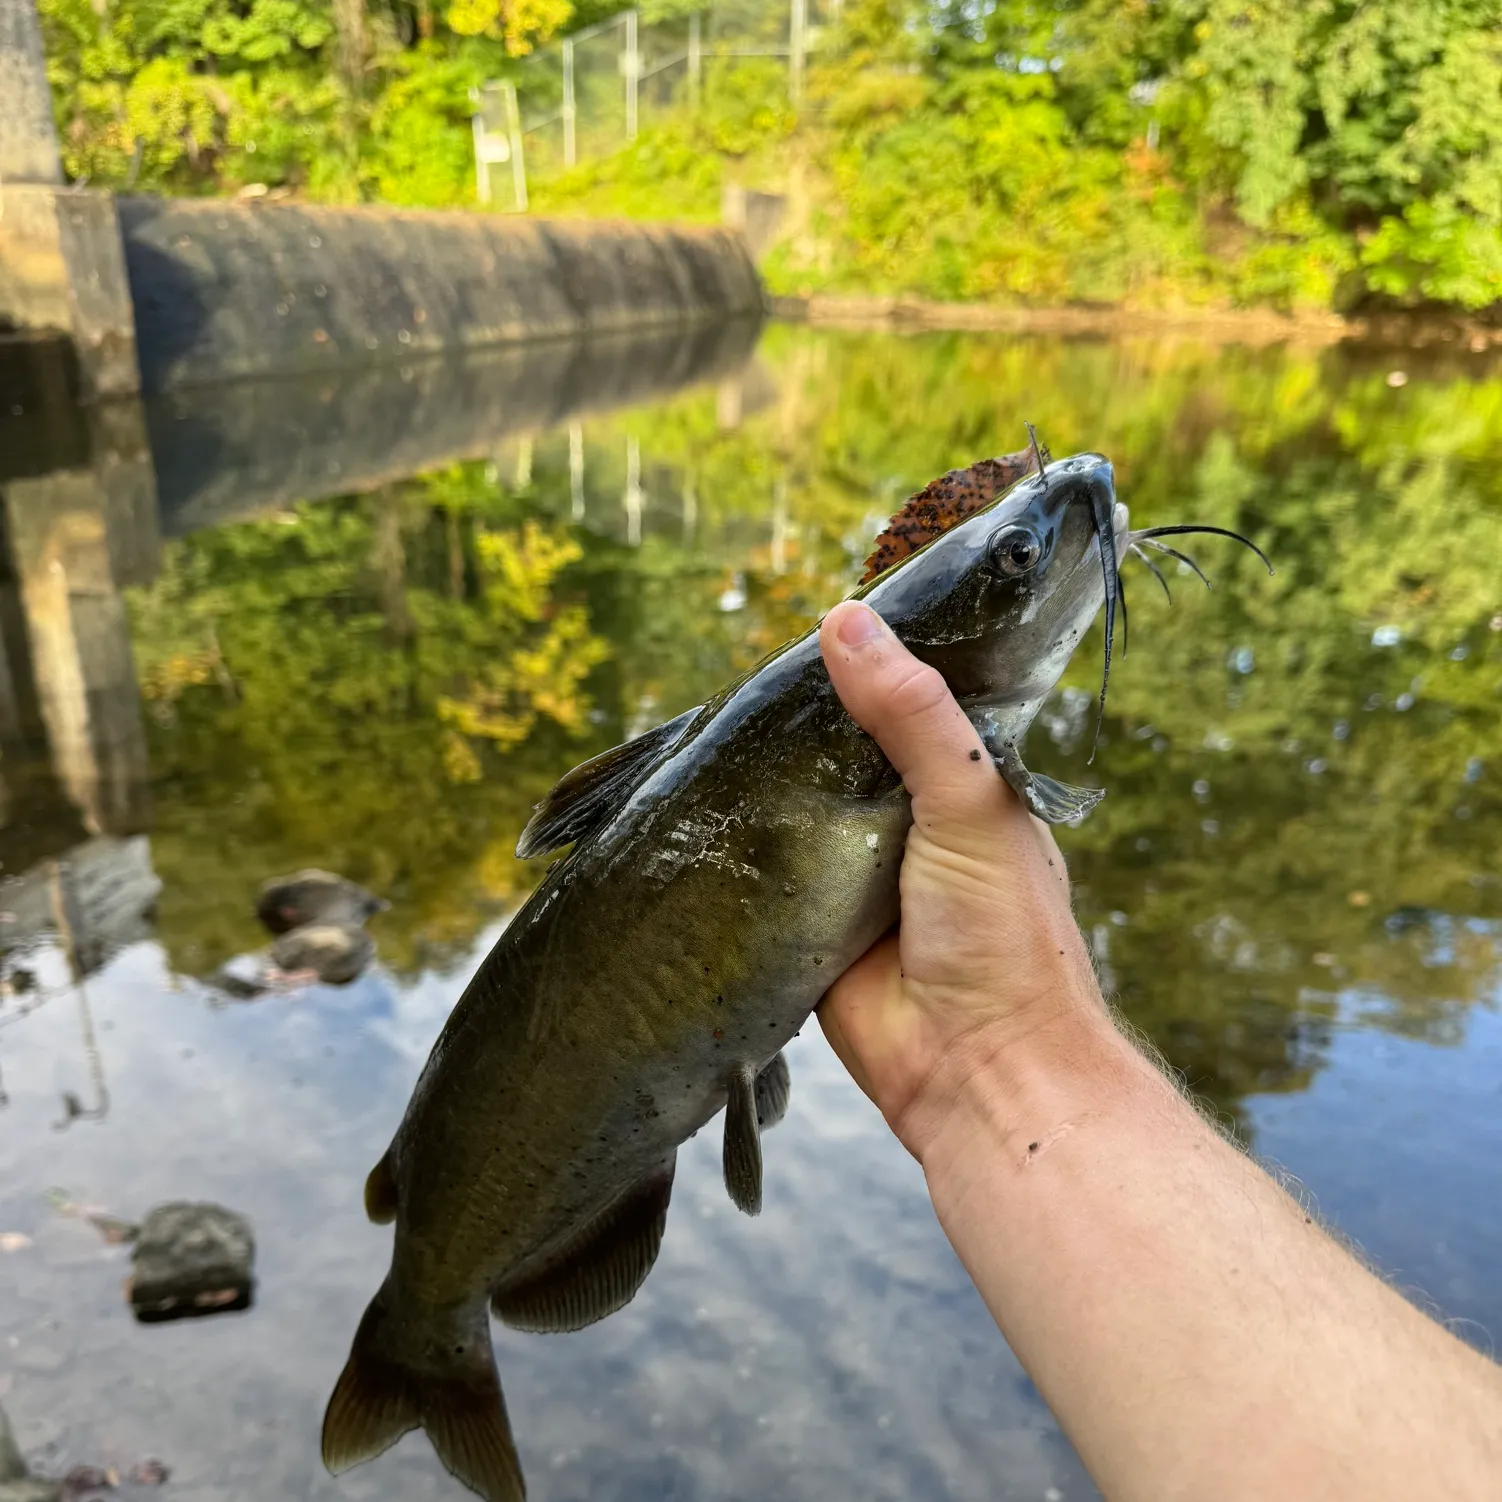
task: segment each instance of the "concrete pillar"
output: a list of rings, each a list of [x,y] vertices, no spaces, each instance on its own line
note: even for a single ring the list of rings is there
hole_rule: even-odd
[[[84,396],[132,395],[139,391],[133,310],[113,196],[104,193],[64,189],[39,26],[33,0],[0,0],[0,332],[62,335],[74,343]]]
[[[0,739],[30,745],[29,761],[45,759],[61,791],[89,834],[132,834],[144,828],[148,817],[148,755],[122,586],[146,581],[155,572],[157,547],[154,472],[139,403],[111,403],[95,415],[91,464],[0,482],[0,646],[5,663],[5,691],[0,694]]]
[[[0,330],[33,335],[58,335],[70,340],[75,350],[82,393],[87,399],[138,394],[140,387],[133,308],[115,199],[109,193],[0,181]],[[0,119],[9,103],[0,94]]]
[[[40,30],[33,0],[0,0],[0,183],[61,184],[62,176]]]

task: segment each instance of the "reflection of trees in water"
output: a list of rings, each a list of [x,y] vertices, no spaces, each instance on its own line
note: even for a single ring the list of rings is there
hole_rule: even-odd
[[[1079,913],[1124,1007],[1198,1087],[1228,1111],[1249,1091],[1302,1088],[1318,1065],[1338,1012],[1444,1043],[1496,980],[1493,920],[1499,802],[1486,758],[1500,727],[1502,480],[1485,463],[1502,438],[1502,382],[1440,368],[1395,390],[1357,355],[942,336],[900,339],[773,330],[762,352],[777,392],[733,426],[708,394],[538,440],[515,484],[483,464],[174,544],[163,579],[135,599],[136,653],[154,719],[162,931],[179,964],[196,969],[249,938],[248,895],[260,875],[308,861],[337,866],[397,900],[381,923],[383,951],[403,967],[463,946],[491,908],[533,879],[509,853],[532,802],[572,762],[704,697],[848,588],[874,529],[907,492],[945,468],[1011,445],[1026,415],[1061,454],[1088,446],[1109,452],[1139,520],[1199,520],[1248,530],[1276,556],[1274,581],[1206,544],[1199,551],[1218,588],[1175,577],[1171,613],[1135,578],[1133,647],[1113,680],[1108,740],[1095,767],[1112,796],[1065,844],[1080,887]],[[1061,715],[1060,744],[1033,753],[1048,771],[1089,778]],[[1069,684],[1093,690],[1099,643],[1070,666]]]

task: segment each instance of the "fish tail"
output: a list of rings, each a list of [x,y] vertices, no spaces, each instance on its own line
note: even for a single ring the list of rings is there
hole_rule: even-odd
[[[494,1362],[485,1306],[462,1314],[457,1325],[426,1330],[415,1338],[393,1320],[391,1284],[389,1278],[366,1310],[356,1334],[349,1357],[328,1404],[322,1431],[322,1459],[334,1474],[379,1455],[412,1429],[422,1427],[447,1470],[487,1502],[524,1502],[525,1487]],[[403,1339],[416,1345],[421,1364],[402,1352]]]

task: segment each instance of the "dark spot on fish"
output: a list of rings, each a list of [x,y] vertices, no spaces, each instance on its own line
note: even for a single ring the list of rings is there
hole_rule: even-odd
[[[716,995],[715,1001],[717,1005],[724,1005],[724,1000],[723,995]]]
[[[969,759],[973,762],[979,762],[981,759],[981,752],[977,749],[972,749],[969,754]]]
[[[1039,1142],[1035,1141],[1028,1144],[1028,1149],[1029,1153],[1036,1152],[1040,1146]]]

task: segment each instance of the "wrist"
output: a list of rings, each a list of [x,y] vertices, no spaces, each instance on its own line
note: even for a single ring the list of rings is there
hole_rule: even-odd
[[[953,1041],[895,1126],[898,1136],[923,1166],[933,1188],[937,1179],[951,1179],[967,1161],[1025,1162],[1059,1137],[1102,1113],[1147,1076],[1166,1089],[1161,1076],[1117,1029],[1099,995],[1070,993],[1027,1015],[1010,1014],[981,1023]],[[984,1153],[974,1151],[979,1142],[987,1144]]]

